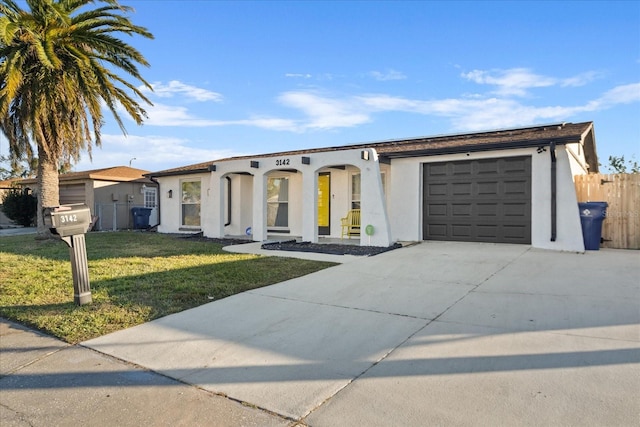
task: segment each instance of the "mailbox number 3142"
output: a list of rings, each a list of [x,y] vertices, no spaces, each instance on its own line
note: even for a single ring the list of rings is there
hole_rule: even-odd
[[[60,218],[60,222],[63,223],[78,222],[77,215],[75,214],[70,214],[66,215],[61,215]]]

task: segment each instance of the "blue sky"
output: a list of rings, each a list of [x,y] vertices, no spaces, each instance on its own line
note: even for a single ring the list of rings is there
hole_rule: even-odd
[[[260,1],[124,0],[120,3],[134,7],[133,22],[148,28],[156,39],[124,38],[143,53],[152,66],[141,71],[156,91],[148,94],[155,105],[147,108],[150,118],[140,127],[125,119],[128,135],[123,136],[110,116],[103,129],[103,147],[94,149],[92,163],[85,154],[75,171],[123,164],[154,171],[232,156],[548,123],[594,121],[598,154],[603,165],[610,154],[640,159],[640,1],[435,2],[331,1]]]

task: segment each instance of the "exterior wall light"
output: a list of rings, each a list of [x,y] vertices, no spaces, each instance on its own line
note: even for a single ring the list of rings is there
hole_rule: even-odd
[[[168,198],[172,198],[173,196],[173,190],[169,189],[171,190],[168,190],[167,195]]]
[[[309,165],[310,163],[310,157],[303,156],[301,162],[302,160],[302,164]]]
[[[259,162],[257,161],[251,161],[250,164],[251,168],[259,168]]]
[[[364,149],[361,153],[361,159],[368,161],[369,159],[369,151],[365,150]]]

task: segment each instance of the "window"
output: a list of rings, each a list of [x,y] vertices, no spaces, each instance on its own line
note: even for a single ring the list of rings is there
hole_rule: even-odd
[[[361,205],[360,201],[361,201],[361,174],[352,174],[351,177],[351,209],[360,209]]]
[[[361,174],[352,174],[351,177],[351,209],[361,209]],[[383,194],[386,198],[386,172],[381,172],[381,180],[382,184]]]
[[[156,208],[157,206],[157,189],[152,187],[146,187],[144,190],[144,204],[145,208]]]
[[[288,228],[288,188],[289,180],[285,177],[270,177],[267,181],[267,227],[274,229],[284,229]]]
[[[201,182],[199,181],[185,181],[181,182],[181,200],[182,226],[191,227],[199,227],[201,223],[200,217],[201,197]]]

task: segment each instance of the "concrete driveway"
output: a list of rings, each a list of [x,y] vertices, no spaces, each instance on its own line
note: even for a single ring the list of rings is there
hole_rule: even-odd
[[[520,245],[428,242],[340,265],[311,275],[241,294],[83,343],[90,348],[151,369],[165,375],[314,426],[369,425],[638,425],[640,412],[640,251],[604,250],[580,254],[543,251]]]

